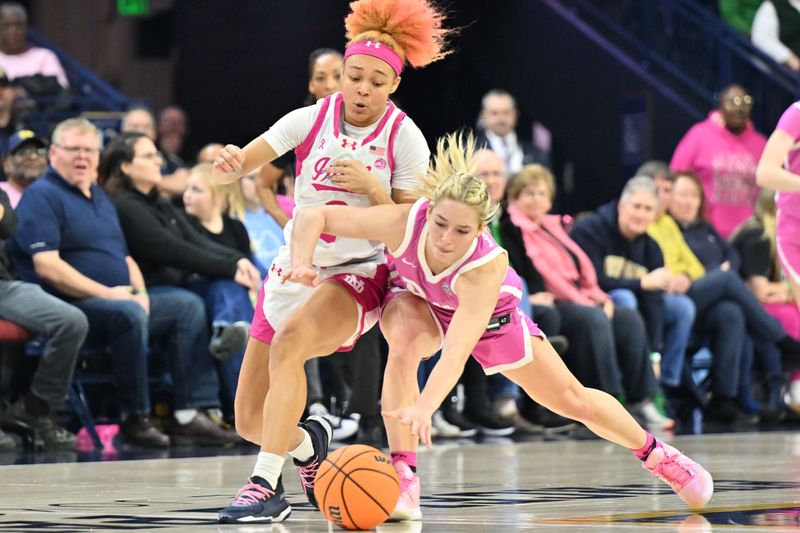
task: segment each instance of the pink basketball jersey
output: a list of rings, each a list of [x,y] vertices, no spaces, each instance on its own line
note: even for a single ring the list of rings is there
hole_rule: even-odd
[[[795,142],[787,155],[784,164],[784,168],[795,174],[800,175],[800,102],[795,102],[782,115],[775,129],[783,131],[790,135]],[[782,191],[777,193],[776,198],[777,207],[781,210],[784,216],[790,216],[795,219],[800,218],[800,193]]]
[[[430,201],[424,198],[419,200],[411,207],[403,241],[392,254],[393,260],[390,265],[390,276],[391,284],[425,299],[436,312],[451,317],[459,302],[454,289],[460,275],[487,263],[499,255],[508,253],[495,242],[488,230],[478,236],[465,254],[446,270],[434,275],[426,263],[424,247],[428,231],[428,224],[426,214]],[[509,266],[492,317],[515,312],[522,295],[522,287],[521,280],[515,271]]]

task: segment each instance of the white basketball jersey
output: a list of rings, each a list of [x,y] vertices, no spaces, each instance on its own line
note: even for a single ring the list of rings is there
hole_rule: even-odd
[[[373,130],[361,139],[354,139],[345,135],[341,130],[343,111],[343,99],[341,93],[334,93],[324,99],[311,129],[303,142],[296,148],[295,215],[305,207],[323,205],[348,205],[358,207],[369,207],[371,203],[366,195],[350,192],[335,185],[327,172],[329,165],[337,160],[348,159],[360,160],[384,188],[391,195],[394,146],[399,128],[406,115],[389,100],[386,112],[376,124]],[[323,235],[315,250],[314,263],[318,266],[328,267],[383,255],[384,245],[380,242]],[[286,243],[290,242],[293,218],[285,227]]]

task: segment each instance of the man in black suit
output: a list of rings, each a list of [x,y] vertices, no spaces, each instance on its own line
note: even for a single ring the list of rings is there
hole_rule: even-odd
[[[524,165],[537,163],[549,166],[549,153],[534,146],[529,142],[518,139],[516,132],[518,116],[515,98],[509,93],[501,89],[492,89],[482,99],[482,107],[479,120],[479,127],[481,131],[476,141],[476,146],[480,148],[486,147],[500,155],[505,164],[507,175],[509,177],[519,171]]]

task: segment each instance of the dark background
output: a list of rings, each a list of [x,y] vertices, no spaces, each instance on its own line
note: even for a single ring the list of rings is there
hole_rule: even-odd
[[[419,126],[432,146],[441,134],[463,127],[474,127],[482,95],[491,88],[504,88],[516,96],[520,113],[518,134],[530,139],[532,120],[538,120],[554,133],[554,172],[561,185],[556,210],[575,212],[596,207],[599,203],[614,198],[637,165],[646,158],[669,159],[676,143],[696,118],[686,115],[613,57],[613,53],[570,25],[544,2],[532,0],[495,1],[461,0],[445,5],[451,14],[449,25],[462,28],[453,42],[454,55],[421,70],[406,69],[395,99]],[[212,0],[178,0],[172,18],[174,46],[178,54],[175,88],[176,101],[188,111],[192,125],[189,144],[195,146],[212,141],[245,144],[287,112],[301,105],[307,93],[308,54],[318,47],[344,48],[343,18],[349,10],[346,2],[327,0],[297,0],[291,1],[241,0],[225,3]]]

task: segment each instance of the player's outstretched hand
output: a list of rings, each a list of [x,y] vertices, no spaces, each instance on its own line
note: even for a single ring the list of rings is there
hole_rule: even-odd
[[[285,270],[281,274],[282,282],[294,282],[313,287],[317,286],[321,281],[318,272],[313,267],[305,266],[300,266],[296,267],[291,267]]]
[[[431,429],[432,425],[432,411],[420,407],[415,404],[410,406],[390,411],[382,411],[382,416],[385,418],[398,420],[405,425],[409,425],[413,435],[419,438],[420,442],[425,445],[430,449],[432,445]]]
[[[244,150],[236,145],[228,144],[219,152],[213,164],[213,170],[221,174],[227,174],[236,173],[242,170],[245,160]]]

